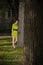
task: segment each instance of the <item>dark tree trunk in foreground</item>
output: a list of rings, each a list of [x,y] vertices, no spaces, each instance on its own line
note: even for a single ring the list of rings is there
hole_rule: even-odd
[[[43,14],[42,7],[43,9],[41,0],[25,0],[25,17],[24,21],[25,19],[24,24],[25,22],[24,27],[24,61],[23,65],[43,65],[42,61],[43,55],[42,56],[43,52],[42,49],[43,51],[43,39],[42,41],[43,38],[39,36],[42,36],[43,32],[42,26],[43,27],[42,23],[43,19]]]

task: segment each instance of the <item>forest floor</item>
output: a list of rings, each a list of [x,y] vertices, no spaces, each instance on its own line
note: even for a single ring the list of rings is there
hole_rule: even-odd
[[[12,49],[11,36],[0,36],[0,65],[22,65],[23,55],[23,48],[17,48],[19,47],[13,48]]]

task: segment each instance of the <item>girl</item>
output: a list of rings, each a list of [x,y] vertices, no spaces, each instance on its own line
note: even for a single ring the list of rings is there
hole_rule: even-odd
[[[17,43],[18,37],[18,24],[19,20],[17,18],[14,24],[13,22],[12,29],[12,47],[15,48],[15,43]]]

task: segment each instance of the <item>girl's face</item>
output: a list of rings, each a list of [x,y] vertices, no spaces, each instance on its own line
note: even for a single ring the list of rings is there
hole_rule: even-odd
[[[16,20],[16,24],[18,24],[18,20]]]

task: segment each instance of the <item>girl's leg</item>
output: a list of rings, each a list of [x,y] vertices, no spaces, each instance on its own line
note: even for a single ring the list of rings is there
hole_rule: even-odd
[[[14,43],[15,43],[14,38],[13,36],[12,41],[12,47],[15,48]]]
[[[17,38],[15,38],[14,44],[18,43],[17,42]]]
[[[14,38],[13,36],[12,41],[12,47],[15,48],[15,44],[17,43],[17,38]]]

